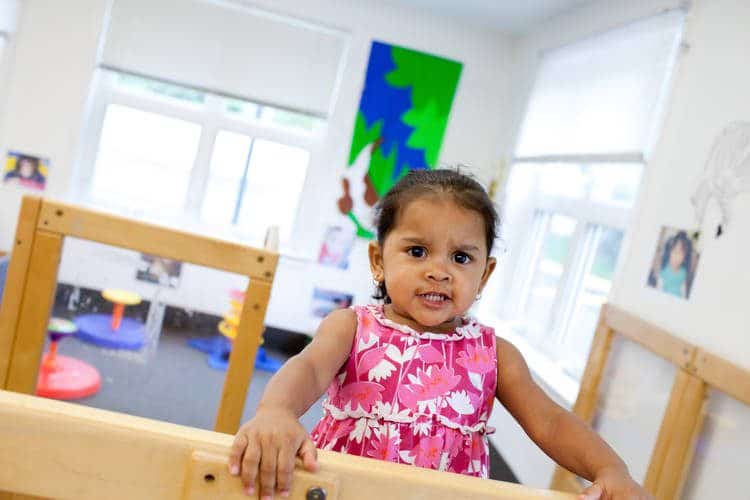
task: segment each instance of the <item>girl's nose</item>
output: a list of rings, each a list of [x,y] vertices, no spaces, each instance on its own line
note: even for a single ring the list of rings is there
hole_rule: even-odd
[[[451,275],[439,266],[432,265],[427,271],[426,276],[428,280],[440,282],[446,281],[450,283]]]

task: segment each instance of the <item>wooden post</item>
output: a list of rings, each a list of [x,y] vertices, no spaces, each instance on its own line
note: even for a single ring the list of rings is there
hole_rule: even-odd
[[[247,390],[253,373],[255,360],[263,331],[265,314],[271,290],[271,284],[263,281],[251,279],[245,294],[245,298],[236,335],[233,344],[219,408],[214,427],[214,431],[232,434],[236,433],[239,427],[246,398]]]
[[[13,349],[7,380],[6,389],[31,395],[35,392],[37,376],[48,325],[50,312],[52,308],[57,279],[57,272],[61,256],[63,239],[60,235],[43,231],[37,231],[34,241],[17,329],[22,334],[17,334]]]
[[[22,204],[16,229],[15,239],[8,270],[2,303],[0,310],[0,389],[6,388],[8,372],[17,330],[18,319],[20,314],[34,239],[41,203],[41,199],[37,197],[24,197]]]

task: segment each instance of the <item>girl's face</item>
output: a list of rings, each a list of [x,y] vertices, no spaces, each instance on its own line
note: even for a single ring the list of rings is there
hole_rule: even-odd
[[[682,266],[686,255],[686,252],[683,244],[681,241],[677,241],[673,246],[670,253],[669,258],[669,262],[671,267],[676,271]]]
[[[392,304],[386,311],[395,320],[421,330],[428,328],[433,331],[450,330],[456,326],[455,320],[469,309],[494,269],[496,263],[494,258],[488,258],[483,219],[479,213],[463,208],[450,199],[435,196],[416,199],[402,209],[393,228],[381,246],[376,242],[372,242],[369,249],[372,275],[375,281],[384,281]]]

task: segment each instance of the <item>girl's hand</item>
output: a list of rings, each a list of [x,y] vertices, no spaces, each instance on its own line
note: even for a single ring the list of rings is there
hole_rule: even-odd
[[[292,477],[295,466],[295,458],[299,455],[307,471],[314,472],[317,468],[317,457],[316,448],[306,431],[291,412],[284,410],[270,409],[259,409],[254,417],[240,428],[232,445],[229,461],[230,474],[240,475],[247,494],[252,496],[255,492],[255,484],[260,469],[260,495],[262,499],[271,499],[276,489],[282,497],[288,497],[291,487]]]
[[[628,473],[620,468],[602,470],[592,485],[585,489],[579,497],[579,500],[653,500],[652,496],[630,477]]]

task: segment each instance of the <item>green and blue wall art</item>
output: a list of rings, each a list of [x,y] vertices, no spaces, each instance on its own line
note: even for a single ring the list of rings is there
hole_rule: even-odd
[[[433,55],[381,42],[373,41],[371,48],[364,85],[355,122],[347,168],[341,179],[343,194],[338,201],[338,210],[355,224],[357,236],[372,239],[372,206],[393,187],[395,183],[413,169],[436,169],[443,139],[462,68],[461,63]]]

